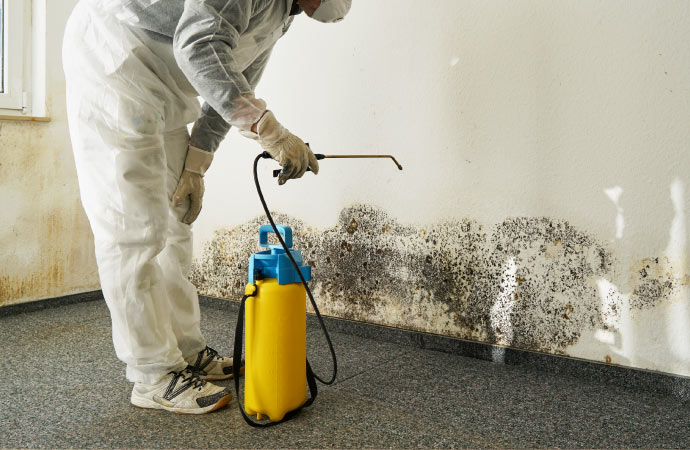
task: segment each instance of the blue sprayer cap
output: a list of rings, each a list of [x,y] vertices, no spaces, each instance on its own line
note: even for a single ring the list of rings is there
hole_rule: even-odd
[[[249,283],[253,283],[257,280],[268,278],[276,278],[280,285],[301,282],[299,275],[282,246],[281,244],[273,245],[268,245],[268,234],[274,232],[272,225],[262,225],[259,231],[259,246],[270,249],[252,254],[249,260]],[[307,265],[303,265],[303,259],[300,251],[292,249],[292,231],[290,227],[281,225],[275,226],[283,237],[285,243],[296,262],[300,267],[301,272],[307,282],[311,280],[311,266]]]

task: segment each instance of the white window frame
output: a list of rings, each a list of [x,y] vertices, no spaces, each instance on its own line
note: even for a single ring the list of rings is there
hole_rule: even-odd
[[[30,114],[29,94],[28,89],[30,85],[30,66],[30,24],[31,0],[4,0],[4,28],[5,32],[4,41],[4,82],[3,91],[0,95],[0,114]]]

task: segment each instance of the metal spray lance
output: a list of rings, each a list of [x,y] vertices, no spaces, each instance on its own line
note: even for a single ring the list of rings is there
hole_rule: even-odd
[[[354,155],[335,155],[315,154],[316,160],[331,159],[351,159],[374,158],[382,158],[391,159],[395,164],[399,170],[403,170],[402,166],[396,159],[393,155],[381,155],[383,154],[369,155],[362,154]],[[277,177],[281,174],[281,169],[275,169],[273,172],[273,177]],[[306,146],[309,146],[308,142]],[[307,171],[311,171],[308,168]]]

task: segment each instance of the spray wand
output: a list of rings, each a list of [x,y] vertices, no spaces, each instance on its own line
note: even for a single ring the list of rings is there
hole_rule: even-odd
[[[316,160],[331,159],[350,159],[373,158],[390,158],[395,164],[399,170],[403,170],[402,165],[398,162],[394,156],[390,155],[335,155],[315,154]],[[275,169],[273,172],[273,176],[274,178],[279,176],[281,172],[281,169]],[[307,171],[311,171],[308,168]],[[309,146],[308,142],[306,145]]]

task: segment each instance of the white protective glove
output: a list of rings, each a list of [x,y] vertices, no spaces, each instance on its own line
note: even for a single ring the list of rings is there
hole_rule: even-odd
[[[267,111],[257,123],[257,133],[243,131],[242,135],[256,140],[267,153],[281,165],[283,169],[279,176],[278,182],[281,186],[289,179],[300,178],[310,168],[313,173],[317,175],[319,168],[318,161],[309,147],[298,137],[293,134],[279,123],[271,111]]]
[[[181,206],[188,196],[190,197],[190,208],[181,221],[186,224],[190,224],[194,222],[200,213],[202,206],[202,199],[204,192],[203,176],[213,160],[213,153],[207,152],[193,146],[189,145],[187,155],[185,161],[185,166],[180,178],[177,188],[173,196],[173,205],[177,207]]]

